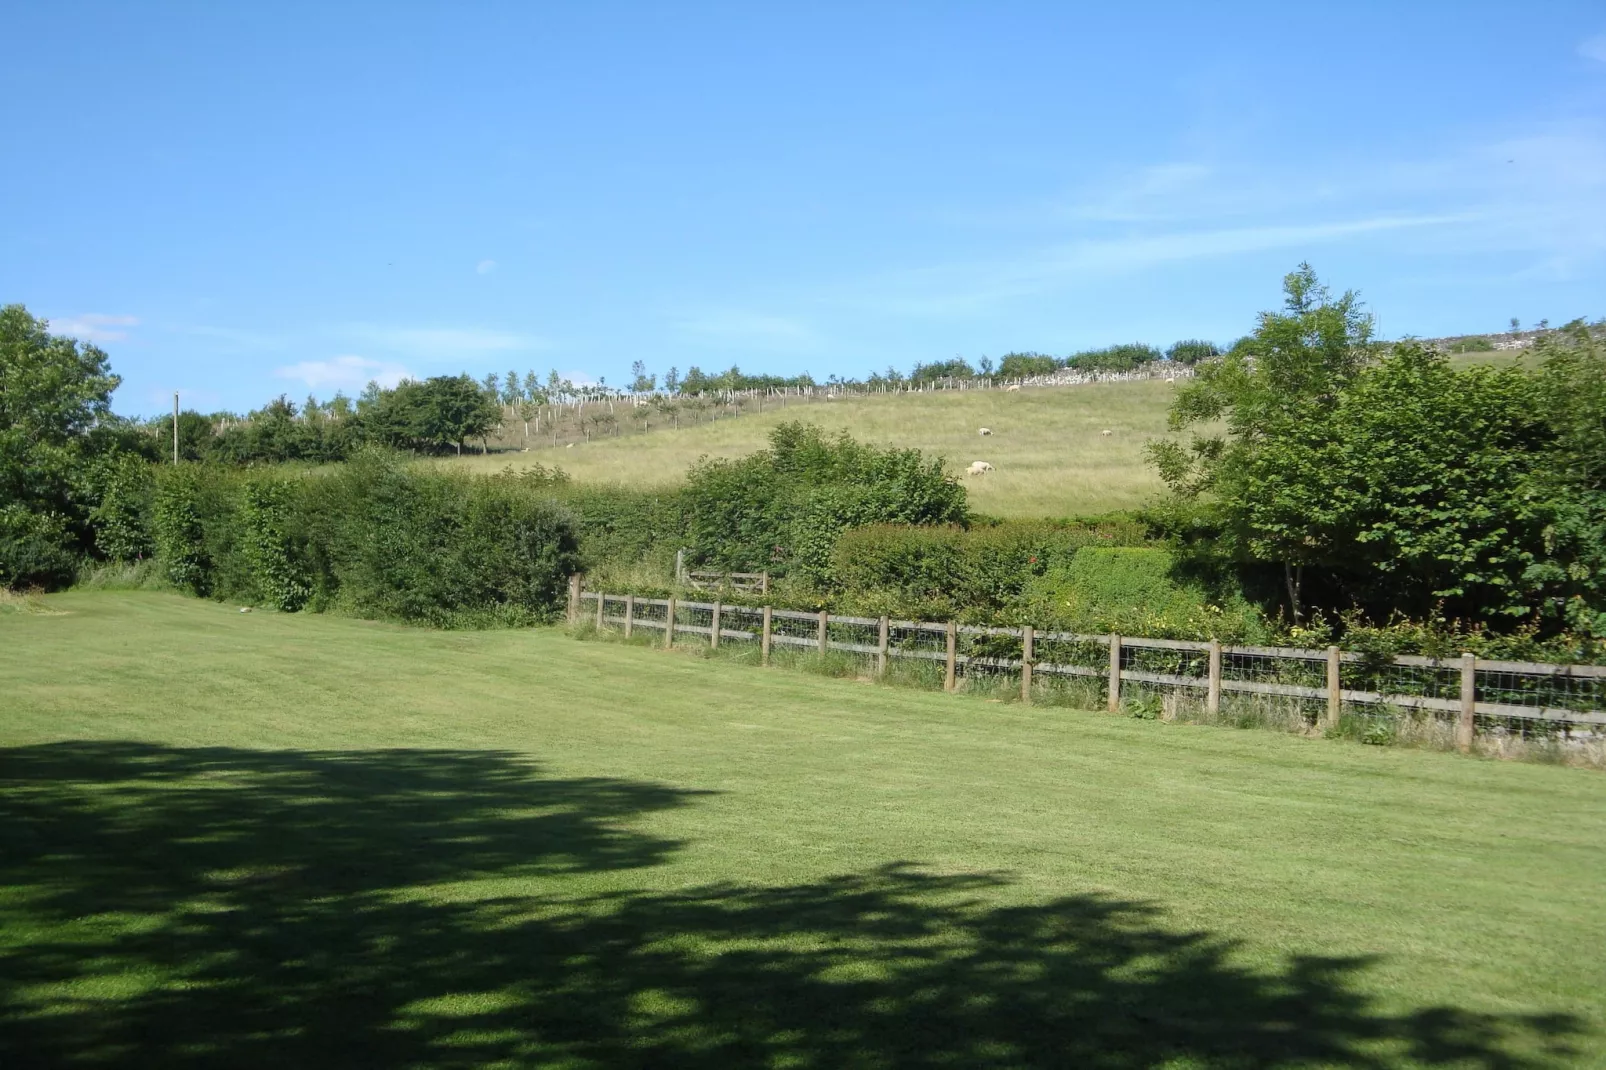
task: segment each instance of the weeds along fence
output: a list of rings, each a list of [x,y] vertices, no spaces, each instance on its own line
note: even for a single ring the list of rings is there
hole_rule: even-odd
[[[1482,659],[1374,655],[1332,647],[1316,650],[981,626],[876,618],[584,590],[579,577],[572,577],[569,595],[569,622],[636,639],[646,636],[666,648],[697,644],[764,664],[807,659],[832,671],[1055,705],[1093,706],[1157,718],[1321,728],[1326,732],[1438,735],[1467,751],[1475,739],[1606,740],[1606,668]]]

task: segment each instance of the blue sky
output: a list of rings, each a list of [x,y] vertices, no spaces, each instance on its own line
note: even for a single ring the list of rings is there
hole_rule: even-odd
[[[251,408],[280,393],[327,396],[375,377],[535,369],[622,382],[631,362],[825,375],[1024,348],[1057,353],[1128,340],[1233,339],[1277,301],[1280,275],[1306,258],[1334,285],[1361,289],[1387,336],[1499,330],[1508,322],[1606,315],[1606,4],[895,4],[87,3],[7,4],[7,60],[1,67],[0,302],[21,301],[60,331],[98,340],[125,379],[115,406],[126,414],[160,411],[175,388],[196,408]]]

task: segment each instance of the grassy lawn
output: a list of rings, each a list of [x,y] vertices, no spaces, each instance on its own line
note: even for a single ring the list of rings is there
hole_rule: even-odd
[[[165,595],[86,593],[50,597],[0,614],[0,1066],[1024,1066],[1163,1067],[1600,1065],[1606,1055],[1606,778],[1596,772],[1003,705],[570,639],[555,631],[447,633],[328,618],[251,613]]]
[[[1038,517],[1097,513],[1140,506],[1163,487],[1143,457],[1143,444],[1166,433],[1166,411],[1176,386],[1157,380],[1003,392],[942,392],[801,403],[709,423],[623,435],[564,448],[474,455],[452,462],[492,471],[529,461],[559,465],[581,482],[616,482],[634,486],[668,485],[680,481],[699,456],[736,457],[765,447],[770,429],[783,420],[803,419],[830,429],[845,429],[861,440],[918,448],[944,457],[959,472],[976,459],[993,463],[995,472],[965,480],[973,509],[992,515]],[[996,432],[990,438],[978,436],[984,425]]]

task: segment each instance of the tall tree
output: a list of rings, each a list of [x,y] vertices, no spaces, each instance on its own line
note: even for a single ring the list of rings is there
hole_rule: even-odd
[[[1297,623],[1304,618],[1302,591],[1304,568],[1315,559],[1303,534],[1255,529],[1238,505],[1247,502],[1247,481],[1269,439],[1298,433],[1302,427],[1323,422],[1341,391],[1376,350],[1371,341],[1373,322],[1354,290],[1335,297],[1305,262],[1283,279],[1284,309],[1260,313],[1257,329],[1219,361],[1203,365],[1198,376],[1179,391],[1170,412],[1170,426],[1176,431],[1224,420],[1225,433],[1195,434],[1187,449],[1174,442],[1152,443],[1149,455],[1165,482],[1185,498],[1208,494],[1227,506],[1228,518],[1242,546],[1259,559],[1280,563],[1291,615]]]
[[[22,304],[0,307],[0,585],[59,581],[71,572],[86,505],[76,487],[75,472],[91,447],[92,432],[110,417],[110,396],[121,380],[111,372],[107,355],[96,346],[49,333],[47,321],[32,316]]]

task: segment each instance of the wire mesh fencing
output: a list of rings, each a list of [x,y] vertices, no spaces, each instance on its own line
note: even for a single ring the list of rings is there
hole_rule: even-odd
[[[664,646],[697,647],[767,663],[794,664],[835,675],[866,676],[921,686],[1019,697],[1024,702],[1106,707],[1143,716],[1355,732],[1363,738],[1383,732],[1445,736],[1467,749],[1475,733],[1492,739],[1585,740],[1606,744],[1606,667],[1455,658],[1379,655],[1365,652],[1252,646],[899,620],[714,602],[651,598],[585,591],[571,586],[570,621],[635,638],[646,634]]]

